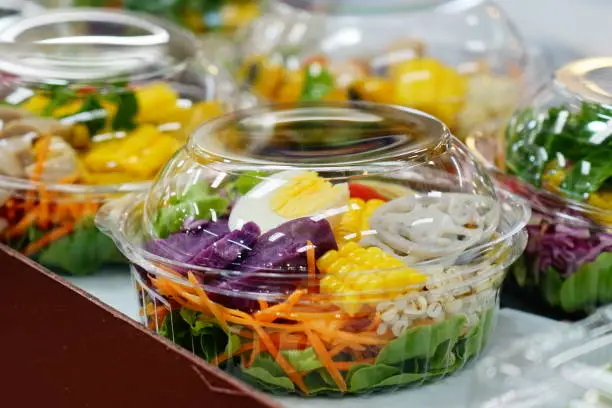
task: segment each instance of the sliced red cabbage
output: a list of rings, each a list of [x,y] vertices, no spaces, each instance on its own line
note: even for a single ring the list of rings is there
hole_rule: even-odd
[[[286,222],[262,235],[241,264],[236,266],[236,273],[227,275],[216,280],[209,285],[209,295],[213,300],[226,306],[250,312],[258,309],[257,295],[272,302],[293,291],[299,283],[300,279],[299,275],[304,274],[307,270],[307,260],[306,255],[307,241],[311,241],[315,248],[315,256],[318,257],[330,250],[338,248],[330,225],[327,220],[314,220],[310,218],[300,218]],[[262,273],[279,275],[266,277],[258,276]]]

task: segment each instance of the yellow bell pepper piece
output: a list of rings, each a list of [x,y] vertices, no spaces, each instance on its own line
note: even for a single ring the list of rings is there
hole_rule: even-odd
[[[286,73],[285,67],[278,63],[270,61],[265,58],[251,58],[246,62],[241,70],[240,76],[244,82],[248,82],[254,92],[258,95],[268,99],[273,100],[276,92],[284,80]]]
[[[243,3],[236,3],[228,2],[221,10],[221,19],[222,23],[225,28],[236,28],[246,24],[258,16],[260,12],[259,6],[255,2]]]
[[[605,211],[606,210],[610,211],[610,214],[594,214],[590,217],[596,221],[604,225],[612,225],[612,192],[598,192],[590,194],[588,201],[588,204],[600,208]]]
[[[404,293],[418,289],[417,285],[426,282],[427,277],[415,269],[408,267],[401,261],[379,248],[371,247],[366,249],[354,242],[349,242],[338,250],[331,250],[327,252],[317,260],[317,266],[320,272],[325,274],[320,283],[320,291],[324,294],[337,295],[348,294],[344,296],[335,297],[340,305],[347,313],[352,314],[358,313],[364,304],[375,303],[385,299],[392,299]]]
[[[561,185],[567,174],[563,168],[559,166],[557,160],[553,160],[546,165],[543,172],[542,179],[542,187],[548,190],[553,191],[557,191],[560,185]]]
[[[48,97],[40,95],[35,95],[28,99],[20,105],[23,109],[27,110],[35,114],[41,115],[46,107],[50,103],[50,99]]]
[[[163,82],[157,82],[137,88],[135,92],[138,108],[137,118],[136,119],[138,123],[165,123],[165,112],[172,111],[176,108],[179,97],[178,93],[169,85]]]
[[[467,92],[467,79],[451,68],[432,58],[419,58],[396,64],[391,70],[391,77],[394,84],[393,103],[419,109],[436,116],[452,128],[456,125],[457,116],[463,105]]]
[[[304,70],[291,70],[286,72],[282,83],[280,84],[274,97],[274,101],[281,103],[289,103],[299,101],[304,83]]]
[[[359,98],[365,100],[378,103],[388,103],[392,101],[394,90],[394,86],[392,82],[386,78],[374,77],[371,77],[354,82],[351,86],[351,90],[356,93]]]
[[[87,170],[94,173],[115,172],[124,172],[139,179],[152,177],[159,169],[180,147],[180,142],[170,135],[162,133],[152,125],[142,125],[122,139],[116,139],[99,143],[93,146],[83,159]]]
[[[53,111],[52,116],[55,118],[61,118],[67,116],[73,115],[79,112],[83,105],[83,100],[76,100],[63,105],[58,107]]]

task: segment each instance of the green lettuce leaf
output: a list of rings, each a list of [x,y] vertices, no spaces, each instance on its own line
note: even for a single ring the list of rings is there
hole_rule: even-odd
[[[610,299],[612,295],[612,253],[607,252],[601,254],[592,262],[584,264],[573,274],[564,281],[559,294],[560,306],[566,311],[570,312],[582,310],[589,310]]]
[[[376,359],[376,364],[383,364],[394,365],[413,358],[430,358],[435,354],[438,347],[444,342],[449,341],[454,345],[457,341],[465,324],[465,317],[456,315],[437,324],[416,327],[406,330],[401,336],[387,344],[380,352]]]
[[[315,370],[324,367],[323,363],[319,359],[316,353],[312,347],[302,350],[284,350],[280,352],[294,368],[298,372],[306,372]]]
[[[287,376],[281,367],[276,362],[273,357],[266,353],[262,353],[256,357],[252,365],[249,367],[241,366],[242,373],[246,375],[248,379],[253,380],[264,388],[270,390],[281,389],[294,391],[295,387],[292,381]]]
[[[72,275],[88,275],[99,271],[102,266],[106,264],[122,263],[126,262],[112,240],[97,229],[90,217],[78,223],[73,232],[51,243],[34,256],[37,261],[47,267]]]
[[[167,206],[159,209],[154,220],[153,225],[157,234],[161,238],[165,238],[169,235],[180,230],[185,219],[191,217],[196,219],[207,220],[211,219],[214,214],[219,215],[224,214],[227,210],[230,203],[229,199],[211,192],[209,187],[203,183],[199,183],[191,186],[183,195],[170,198]]]

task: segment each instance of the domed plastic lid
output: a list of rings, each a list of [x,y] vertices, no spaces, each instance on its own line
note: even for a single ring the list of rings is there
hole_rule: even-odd
[[[131,198],[109,205],[98,214],[98,225],[112,236],[127,256],[150,273],[179,278],[194,274],[214,301],[248,311],[257,309],[257,299],[275,302],[301,288],[335,298],[353,313],[361,308],[363,299],[380,301],[409,292],[425,290],[425,284],[458,276],[465,282],[499,280],[499,265],[513,261],[524,248],[524,235],[519,234],[530,214],[522,202],[505,194],[501,203],[488,177],[474,162],[464,146],[451,136],[447,128],[433,117],[410,109],[364,103],[338,104],[307,103],[265,107],[229,114],[206,123],[193,135],[184,150],[170,161],[142,202]]]
[[[348,0],[338,1],[316,0],[280,0],[279,2],[289,5],[295,8],[311,11],[318,12],[351,13],[370,13],[385,12],[401,10],[411,10],[430,9],[439,5],[455,1],[453,0],[379,0],[375,2],[365,2],[362,0]]]
[[[181,70],[187,62],[195,56],[197,48],[195,39],[181,29],[170,24],[144,15],[106,9],[75,8],[71,9],[59,9],[25,17],[18,19],[0,31],[0,49],[2,53],[0,68],[5,73],[36,82],[86,82],[124,79],[132,81],[170,74]]]
[[[593,215],[593,220],[608,223],[602,213],[612,209],[612,167],[609,159],[612,153],[612,58],[591,58],[570,63],[557,71],[553,80],[536,95],[529,106],[515,113],[506,131],[507,143],[506,161],[508,171],[530,184],[570,201],[569,206],[577,210],[599,213]]]
[[[192,136],[185,150],[169,163],[149,192],[145,205],[143,226],[150,251],[196,268],[225,268],[273,271],[300,270],[302,263],[301,253],[307,250],[309,241],[316,249],[314,260],[345,245],[375,252],[392,265],[438,262],[442,258],[452,263],[467,249],[494,240],[500,217],[500,209],[492,183],[442,123],[430,116],[412,110],[363,103],[322,105],[314,103],[260,108],[231,114],[211,121]],[[225,248],[213,262],[200,251],[220,236],[227,242],[240,242],[247,250]]]

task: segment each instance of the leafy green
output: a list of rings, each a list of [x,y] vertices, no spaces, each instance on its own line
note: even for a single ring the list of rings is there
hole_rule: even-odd
[[[610,159],[612,151],[608,149],[600,149],[592,152],[572,166],[560,186],[560,190],[570,197],[576,199],[583,199],[588,198],[588,195],[598,190],[612,175],[612,162]]]
[[[43,116],[51,116],[55,110],[59,107],[64,105],[74,99],[76,95],[73,90],[68,87],[61,85],[50,85],[49,96],[50,101],[45,107],[42,113]]]
[[[229,188],[233,190],[240,195],[245,195],[253,188],[262,181],[262,178],[269,174],[263,171],[247,171],[239,176],[232,184]]]
[[[334,79],[330,72],[320,64],[311,64],[306,69],[302,91],[300,98],[300,101],[320,101],[329,93],[334,89]]]
[[[173,310],[166,315],[159,329],[158,334],[169,339],[180,346],[187,348],[192,348],[192,343],[189,331],[189,325],[181,318],[181,310]]]
[[[312,347],[302,350],[284,350],[280,352],[294,368],[298,372],[306,372],[315,370],[324,367],[323,363],[319,359],[316,353]]]
[[[118,107],[115,116],[112,121],[112,128],[115,130],[133,130],[136,126],[135,121],[138,110],[138,103],[135,94],[129,90],[122,90],[121,92],[112,96],[111,100],[116,103]]]
[[[267,353],[262,353],[256,357],[252,365],[249,367],[241,366],[242,373],[249,377],[257,383],[267,389],[279,389],[277,388],[294,391],[295,387],[292,381],[287,376],[283,370],[274,359],[274,358]]]
[[[592,262],[584,264],[573,274],[564,281],[560,291],[560,305],[566,311],[588,310],[610,299],[612,286],[609,286],[612,279],[612,253],[607,252],[601,254]]]
[[[48,267],[73,275],[87,275],[98,271],[102,265],[112,263],[124,263],[125,259],[121,254],[111,239],[97,229],[90,217],[78,223],[73,232],[51,243],[33,256],[38,262]],[[40,232],[31,232],[40,236]]]
[[[160,238],[165,238],[169,235],[180,230],[185,219],[189,217],[206,220],[212,218],[214,214],[222,214],[226,212],[230,203],[228,199],[220,196],[211,192],[209,186],[203,183],[192,185],[185,193],[179,196],[175,196],[168,200],[168,206],[159,209],[153,223],[156,232]]]
[[[465,324],[465,317],[456,315],[436,324],[416,327],[406,330],[401,336],[387,344],[380,352],[376,359],[376,364],[387,364],[392,365],[401,363],[402,361],[414,358],[431,358],[435,353],[438,347],[446,341],[451,341],[452,344],[456,343],[461,333],[461,330]]]
[[[526,261],[524,256],[520,256],[514,264],[512,268],[512,272],[515,279],[517,283],[520,287],[525,287],[527,280],[527,268]]]
[[[557,306],[561,303],[560,295],[563,284],[563,279],[555,268],[550,267],[542,274],[541,278],[540,290],[546,302],[552,306]]]
[[[607,123],[612,117],[612,107],[584,102],[579,111],[574,113],[564,106],[550,108],[543,118],[531,109],[526,109],[515,116],[506,129],[508,168],[522,179],[536,186],[540,186],[543,172],[549,162],[562,159],[573,164],[560,187],[565,194],[576,199],[582,199],[600,188],[612,175],[612,167],[608,159],[612,153],[612,137],[601,130],[606,129]]]
[[[457,349],[457,357],[463,362],[465,362],[471,358],[478,355],[484,347],[487,338],[491,331],[492,325],[494,321],[495,313],[495,309],[491,308],[483,312],[480,316],[478,324],[472,327],[468,333],[458,342]]]
[[[82,123],[87,126],[89,133],[90,137],[95,135],[102,130],[103,130],[106,124],[106,112],[102,106],[98,98],[94,94],[89,94],[86,98],[79,112],[77,113],[84,113],[86,112],[91,113],[92,117],[80,123]]]
[[[312,372],[308,374],[304,377],[304,382],[310,393],[311,394],[319,394],[329,392],[338,392],[339,390],[333,379],[331,377],[329,373],[324,369],[320,369]]]
[[[376,364],[363,367],[352,374],[348,387],[351,392],[356,392],[371,388],[378,385],[385,380],[398,374],[401,374],[399,368],[382,364]]]

